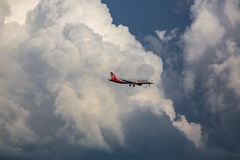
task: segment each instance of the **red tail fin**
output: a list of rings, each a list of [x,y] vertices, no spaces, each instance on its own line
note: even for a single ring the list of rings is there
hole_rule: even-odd
[[[111,78],[111,80],[118,80],[118,78],[112,73],[114,72],[110,72]]]

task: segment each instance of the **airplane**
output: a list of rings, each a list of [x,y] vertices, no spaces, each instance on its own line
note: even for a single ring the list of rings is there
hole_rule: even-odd
[[[119,78],[116,76],[115,76],[113,72],[110,72],[111,77],[112,78],[108,80],[110,81],[121,84],[128,84],[130,86],[135,87],[135,85],[143,86],[141,85],[145,84],[148,84],[150,88],[150,84],[155,84],[151,81],[147,80],[128,80]]]

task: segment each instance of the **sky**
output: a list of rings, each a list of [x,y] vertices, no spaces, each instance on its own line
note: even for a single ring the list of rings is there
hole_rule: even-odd
[[[24,0],[20,2],[16,0],[0,0],[0,159],[8,160],[19,159],[25,160],[36,159],[90,159],[133,159],[151,160],[158,159],[169,160],[202,159],[211,160],[240,159],[240,109],[240,54],[239,50],[240,36],[239,26],[240,22],[240,1],[236,0],[229,1],[205,0],[175,0],[169,1],[145,0],[119,0]],[[155,82],[151,87],[143,86],[130,87],[126,85],[115,84],[107,80],[111,71],[120,77],[143,79],[151,79]]]
[[[154,30],[169,30],[177,28],[184,30],[186,26],[190,25],[190,20],[189,13],[191,1],[184,0],[184,1],[177,0],[165,1],[152,0],[148,1],[141,0],[143,1],[134,0],[130,1],[124,0],[120,1],[116,0],[102,0],[103,3],[107,4],[110,10],[110,12],[113,18],[113,23],[117,25],[121,24],[125,25],[129,28],[130,32],[137,36],[146,36],[146,34],[154,34]]]

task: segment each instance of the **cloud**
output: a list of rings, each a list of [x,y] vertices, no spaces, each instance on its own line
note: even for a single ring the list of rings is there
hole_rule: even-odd
[[[107,7],[97,0],[86,1],[86,0],[58,1],[42,0],[34,9],[28,12],[25,25],[21,25],[16,22],[5,23],[3,27],[3,33],[0,38],[4,42],[0,45],[2,66],[0,70],[1,95],[6,99],[1,106],[4,114],[16,114],[12,118],[11,115],[1,128],[11,140],[2,144],[10,143],[11,144],[25,142],[29,145],[39,144],[44,145],[52,142],[58,139],[65,140],[70,144],[88,148],[110,150],[115,145],[123,147],[127,144],[124,132],[124,116],[136,108],[145,108],[160,116],[164,114],[168,116],[172,125],[176,126],[183,134],[197,146],[201,143],[201,126],[193,122],[189,123],[184,116],[176,121],[176,114],[171,100],[165,98],[161,82],[162,62],[160,58],[151,52],[145,51],[140,43],[129,32],[127,27],[121,25],[117,26],[112,24],[112,20]],[[129,77],[154,79],[156,85],[150,88],[141,87],[131,88],[127,86],[120,86],[110,83],[106,78],[110,71]],[[4,110],[4,104],[11,104],[12,111]],[[6,16],[5,11],[1,17]],[[6,138],[1,136],[1,141]]]
[[[224,10],[225,14],[233,27],[236,27],[236,24],[240,21],[239,14],[240,14],[239,7],[239,1],[235,0],[231,2],[226,1],[226,4],[224,6]]]
[[[239,1],[224,1],[220,2],[216,1],[200,1],[195,1],[195,2],[191,8],[192,18],[192,24],[185,32],[182,37],[183,43],[182,45],[183,51],[184,66],[177,76],[180,80],[177,85],[183,85],[183,88],[179,87],[185,94],[179,102],[179,98],[173,98],[171,97],[176,97],[171,90],[169,96],[175,100],[176,108],[185,106],[187,104],[190,106],[180,110],[186,113],[187,117],[194,119],[203,125],[203,132],[207,133],[206,144],[212,147],[220,148],[229,151],[238,152],[239,146],[235,140],[239,138],[234,134],[239,132],[236,125],[239,121],[236,115],[239,114],[239,73],[237,68],[239,68],[239,31],[236,26],[240,24],[239,18]],[[226,133],[230,134],[228,138],[223,138]]]
[[[36,141],[36,136],[32,130],[27,126],[26,122],[29,116],[29,112],[22,107],[17,105],[13,102],[5,97],[1,97],[0,100],[1,110],[0,115],[1,113],[1,121],[0,125],[1,129],[1,134],[0,136],[5,138],[1,138],[0,144],[1,150],[6,150],[6,148],[4,148],[5,144],[11,144],[15,145],[18,144],[24,145],[24,144]]]
[[[239,68],[239,32],[236,26],[240,24],[239,15],[239,1],[225,1],[221,2],[215,1],[196,1],[192,8],[193,18],[193,23],[189,29],[188,28],[184,35],[184,40],[185,44],[184,48],[185,67],[184,71],[185,75],[184,80],[185,84],[185,90],[191,93],[193,102],[191,103],[195,103],[198,116],[208,133],[207,144],[211,146],[229,151],[238,152],[239,146],[236,141],[237,137],[239,137],[234,134],[239,132],[236,125],[239,121],[236,115],[239,114],[239,72],[237,68]],[[201,114],[210,114],[211,118],[208,120],[204,120],[205,116],[201,116]],[[226,133],[230,134],[228,138],[223,137]],[[200,102],[195,102],[201,98],[197,97],[202,97]],[[191,77],[191,81],[189,83],[189,77]],[[210,128],[215,127],[214,131]]]
[[[5,0],[1,0],[0,3],[0,31],[2,31],[2,28],[5,20],[5,16],[9,15],[10,14],[10,10],[9,6]]]
[[[239,85],[237,81],[238,73],[236,69],[238,66],[238,46],[239,36],[235,36],[239,33],[235,25],[240,23],[240,19],[236,18],[237,13],[239,16],[239,9],[232,6],[238,6],[239,1],[226,2],[222,3],[216,2],[211,3],[207,1],[205,2],[197,1],[192,8],[194,17],[194,21],[190,28],[184,33],[185,48],[186,72],[185,76],[186,84],[191,85],[191,91],[196,85],[196,79],[202,77],[205,81],[206,86],[209,91],[212,95],[209,94],[209,98],[212,99],[211,97],[217,95],[222,96],[227,90],[231,90],[235,92],[237,97],[239,95],[238,92]],[[222,6],[225,9],[221,19],[218,14],[219,14]],[[218,89],[212,87],[217,85],[222,86],[218,88],[222,88],[220,92],[216,91]],[[189,84],[189,77],[193,77]],[[220,96],[218,99],[221,100]],[[204,65],[201,67],[199,66]]]
[[[215,10],[215,5],[213,4],[204,4],[208,2],[198,1],[196,1],[194,6],[193,4],[192,8],[193,12],[194,20],[189,30],[185,31],[184,36],[184,40],[186,44],[185,47],[185,57],[186,61],[190,63],[197,59],[201,58],[207,49],[211,47],[215,47],[219,42],[219,41],[223,36],[225,31],[223,27],[220,24],[220,20],[215,16],[211,12]],[[201,7],[205,5],[208,5],[208,7]],[[208,36],[211,35],[210,37]]]
[[[175,126],[185,134],[186,134],[189,139],[192,140],[197,147],[201,147],[203,146],[202,137],[201,132],[202,134],[201,127],[200,125],[195,123],[190,123],[190,125],[188,121],[187,121],[185,116],[181,116],[179,121],[174,122],[174,126]]]
[[[11,10],[11,14],[9,14],[6,18],[6,22],[12,22],[16,21],[21,24],[24,24],[26,16],[26,13],[30,10],[34,8],[38,1],[39,0],[24,0],[24,2],[16,0],[7,0],[7,1],[9,5],[9,9]]]
[[[147,36],[145,40],[148,49],[152,50],[162,58],[164,68],[162,76],[162,80],[166,96],[173,100],[174,106],[177,113],[182,113],[188,119],[199,123],[202,127],[203,138],[205,143],[204,146],[218,150],[226,151],[235,154],[239,157],[239,144],[238,140],[239,128],[239,119],[237,115],[239,114],[239,52],[239,31],[237,27],[240,23],[239,18],[239,1],[206,1],[196,0],[191,7],[191,14],[192,22],[182,35],[178,35],[177,38],[173,38],[169,41],[166,34],[171,31],[156,33],[165,33],[164,36],[160,34],[153,36]],[[182,123],[182,128],[184,128],[184,123]]]

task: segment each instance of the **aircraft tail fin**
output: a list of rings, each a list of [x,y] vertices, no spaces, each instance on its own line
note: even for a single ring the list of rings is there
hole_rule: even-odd
[[[113,72],[110,72],[111,78],[111,80],[118,80],[118,79]]]

